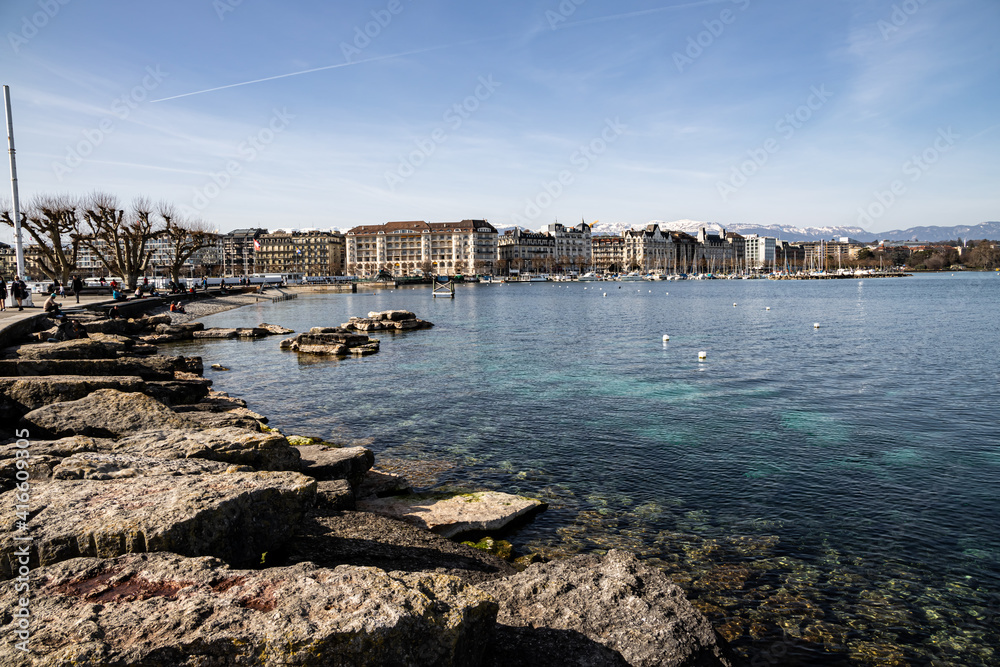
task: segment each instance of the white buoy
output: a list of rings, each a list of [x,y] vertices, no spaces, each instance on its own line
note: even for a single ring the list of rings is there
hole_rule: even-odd
[[[663,342],[668,342],[670,338],[669,335],[664,334],[662,338]]]
[[[735,306],[736,308],[737,304],[735,301],[733,304],[734,308]]]
[[[766,311],[770,311],[771,309],[770,307],[766,307]]]
[[[820,323],[817,322],[813,324],[814,329],[816,329],[820,328]]]
[[[604,294],[603,292],[603,296],[606,297],[607,295],[606,291]]]
[[[707,352],[705,351],[700,351],[698,355],[698,357],[699,361],[703,361],[707,359]]]

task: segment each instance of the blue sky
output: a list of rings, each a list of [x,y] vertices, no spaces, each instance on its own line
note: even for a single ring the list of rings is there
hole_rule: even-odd
[[[178,0],[160,3],[107,0],[3,0],[0,15],[5,34],[0,49],[1,82],[11,86],[21,199],[40,193],[114,192],[126,201],[137,195],[171,202],[223,231],[243,226],[344,228],[401,219],[448,220],[485,217],[495,224],[540,227],[554,220],[644,223],[653,219],[812,226],[859,225],[873,232],[912,226],[970,224],[1000,219],[1000,4],[994,0],[819,1],[753,0],[684,1],[511,0],[503,3],[391,0],[336,3],[253,0]]]

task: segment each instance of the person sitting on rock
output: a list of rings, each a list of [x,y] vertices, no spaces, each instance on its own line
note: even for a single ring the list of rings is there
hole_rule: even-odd
[[[121,318],[117,306],[113,306],[110,310],[108,314],[109,319],[116,319]]]
[[[44,311],[49,317],[56,318],[61,315],[60,307],[56,299],[57,294],[53,291],[44,303]]]
[[[137,300],[143,298],[142,288],[141,287],[137,287],[135,291],[134,296]]]

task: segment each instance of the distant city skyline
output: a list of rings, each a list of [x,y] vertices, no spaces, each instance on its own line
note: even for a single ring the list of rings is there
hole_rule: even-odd
[[[288,6],[272,1],[184,0],[159,7],[110,0],[98,6],[66,0],[11,0],[2,4],[4,84],[10,85],[22,205],[38,194],[112,192],[126,204],[137,194],[168,201],[223,232],[242,227],[342,229],[397,220],[449,221],[483,217],[499,227],[604,221],[642,225],[654,220],[710,220],[721,225],[860,226],[871,233],[920,226],[975,225],[1000,218],[1000,126],[996,118],[1000,57],[993,43],[1000,28],[1000,5],[989,0],[804,3],[749,0],[631,1],[610,6],[587,0],[521,0],[496,6],[381,0],[334,7],[311,1]],[[9,200],[9,173],[5,164],[0,199]],[[12,242],[12,230],[1,227],[0,240]]]

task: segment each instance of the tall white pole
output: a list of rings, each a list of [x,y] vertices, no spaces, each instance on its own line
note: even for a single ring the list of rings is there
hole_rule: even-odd
[[[12,199],[15,233],[17,275],[24,279],[24,256],[21,229],[21,222],[17,182],[14,139],[11,107],[9,91],[9,86],[4,85],[3,89],[7,128],[12,188]]]

